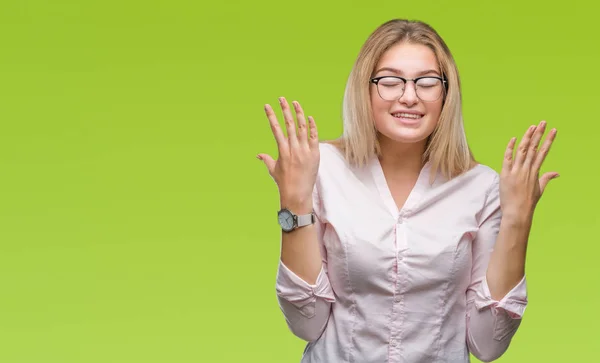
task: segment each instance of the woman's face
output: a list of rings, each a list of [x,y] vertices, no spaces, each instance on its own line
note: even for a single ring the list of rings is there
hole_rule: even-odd
[[[380,81],[379,92],[375,84],[371,84],[371,102],[376,129],[384,136],[394,141],[404,143],[415,143],[423,141],[432,133],[438,121],[442,109],[443,99],[443,84],[435,79],[423,80],[418,82],[425,82],[416,87],[413,81],[408,81],[404,86],[404,91],[400,98],[395,96],[401,93],[402,85],[394,79]],[[377,65],[374,77],[383,76],[399,76],[408,79],[412,79],[423,76],[434,76],[441,77],[437,59],[433,51],[427,46],[402,42],[390,48],[382,57]],[[392,100],[384,100],[379,94],[380,91],[387,99],[396,98]]]

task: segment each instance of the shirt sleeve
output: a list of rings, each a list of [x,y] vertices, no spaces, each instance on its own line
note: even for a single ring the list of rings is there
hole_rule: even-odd
[[[479,217],[480,222],[478,231],[472,245],[473,261],[471,280],[467,293],[467,342],[470,352],[481,361],[490,362],[500,357],[507,349],[521,322],[527,303],[527,293],[525,277],[516,285],[499,301],[495,300],[491,297],[486,278],[487,267],[500,228],[501,214],[499,194],[499,176],[496,174],[490,190],[489,189],[484,207]]]
[[[313,196],[313,203],[316,220],[315,224],[322,257],[322,267],[314,285],[309,284],[294,273],[280,260],[277,273],[276,286],[277,298],[289,329],[297,336],[306,341],[313,341],[319,338],[326,326],[330,315],[331,304],[336,300],[328,278],[326,251],[323,242],[324,224],[321,220],[321,203],[316,187]]]

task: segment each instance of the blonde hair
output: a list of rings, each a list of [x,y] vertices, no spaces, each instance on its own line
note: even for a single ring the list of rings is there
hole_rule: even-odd
[[[362,166],[374,155],[380,155],[380,149],[370,103],[370,86],[369,81],[382,55],[391,47],[402,42],[426,45],[433,51],[438,61],[443,76],[447,81],[442,110],[436,128],[428,139],[423,161],[430,161],[432,179],[439,170],[444,177],[450,179],[468,170],[476,163],[467,142],[462,119],[460,81],[457,68],[451,52],[443,40],[433,28],[424,22],[399,19],[393,19],[381,25],[371,34],[362,47],[348,78],[343,101],[343,133],[341,137],[329,142],[339,147],[350,164]]]

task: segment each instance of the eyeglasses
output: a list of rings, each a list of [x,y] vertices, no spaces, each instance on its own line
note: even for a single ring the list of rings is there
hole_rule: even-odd
[[[383,99],[389,101],[394,101],[403,96],[407,82],[411,81],[415,83],[416,94],[419,99],[425,102],[433,102],[439,99],[445,91],[447,81],[441,77],[429,76],[420,77],[413,79],[408,79],[396,76],[382,76],[378,77],[370,78],[370,83],[375,83],[379,96]]]

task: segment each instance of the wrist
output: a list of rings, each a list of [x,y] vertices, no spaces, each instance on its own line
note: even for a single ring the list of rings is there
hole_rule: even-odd
[[[531,224],[533,219],[533,212],[523,211],[508,210],[502,212],[502,222],[512,227],[525,227]]]
[[[289,210],[295,214],[299,215],[310,214],[313,210],[313,204],[311,199],[305,200],[296,200],[280,199],[280,208],[284,208]]]
[[[511,215],[507,215],[502,217],[501,223],[507,227],[513,229],[522,229],[526,230],[530,228],[532,224],[532,217],[528,216]]]

